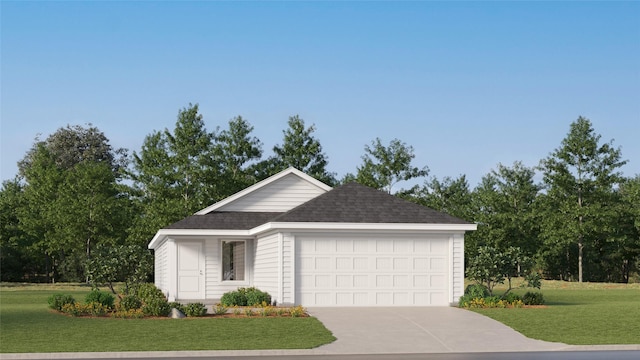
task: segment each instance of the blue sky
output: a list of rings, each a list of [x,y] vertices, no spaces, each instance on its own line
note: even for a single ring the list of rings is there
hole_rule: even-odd
[[[267,156],[281,139],[289,116],[297,114],[317,128],[316,134],[329,158],[329,169],[340,176],[357,169],[366,145],[379,136],[386,144],[395,137],[415,147],[415,165],[430,167],[430,174],[439,178],[466,174],[472,187],[499,163],[509,165],[518,160],[531,167],[559,146],[571,123],[581,115],[590,119],[603,141],[613,140],[629,163],[621,170],[629,177],[640,171],[640,2],[488,2],[280,1],[276,2],[176,1],[44,1],[0,1],[1,20],[1,179],[11,179],[17,172],[16,164],[31,146],[37,133],[45,137],[66,124],[94,124],[107,135],[113,146],[139,151],[145,136],[154,130],[173,129],[178,111],[190,103],[199,103],[208,129],[225,126],[230,118],[240,115],[251,122]]]

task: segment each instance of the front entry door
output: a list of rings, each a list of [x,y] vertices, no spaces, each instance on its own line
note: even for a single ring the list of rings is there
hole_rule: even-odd
[[[204,291],[204,258],[202,250],[203,246],[202,242],[180,242],[177,244],[178,272],[178,290],[177,299],[204,299],[205,296]]]

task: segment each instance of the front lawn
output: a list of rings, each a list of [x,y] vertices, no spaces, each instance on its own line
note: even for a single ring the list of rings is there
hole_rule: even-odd
[[[554,342],[578,345],[601,344],[640,344],[640,284],[621,284],[571,283],[555,281],[544,281],[542,289],[547,306],[542,308],[500,309],[474,309],[472,310],[499,321],[531,338]],[[522,295],[525,291],[516,289],[515,293]]]
[[[33,285],[18,287],[2,285],[0,289],[0,352],[78,352],[145,351],[206,350],[295,349],[313,348],[336,340],[331,333],[314,317],[298,318],[199,318],[175,319],[123,319],[101,318],[76,318],[59,314],[47,308],[47,298],[54,293],[71,294],[81,302],[90,288],[80,286],[69,286]]]

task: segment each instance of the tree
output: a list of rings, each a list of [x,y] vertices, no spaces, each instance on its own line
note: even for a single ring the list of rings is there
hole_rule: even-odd
[[[228,129],[222,130],[217,139],[214,149],[214,155],[216,160],[220,165],[220,174],[218,179],[219,189],[219,194],[221,198],[229,196],[239,191],[256,182],[256,167],[257,161],[262,157],[262,144],[258,138],[251,135],[254,128],[248,121],[239,116],[229,120]]]
[[[521,250],[517,247],[509,247],[503,250],[497,248],[492,246],[480,246],[476,255],[469,260],[469,265],[466,269],[466,276],[480,284],[485,285],[489,291],[490,296],[493,296],[493,291],[496,284],[503,284],[507,279],[508,283],[508,289],[503,293],[503,297],[512,290],[512,279],[516,277],[527,275],[526,278],[529,287],[540,287],[539,278],[530,272],[532,262],[530,258],[523,254]]]
[[[327,184],[332,185],[336,183],[335,175],[330,173],[326,170],[327,164],[327,158],[318,139],[314,138],[312,134],[316,130],[314,125],[305,128],[305,122],[297,115],[289,117],[288,124],[289,128],[283,131],[284,136],[282,145],[276,145],[273,149],[275,155],[266,161],[271,163],[268,176],[272,175],[289,167],[293,167]]]
[[[425,182],[423,186],[418,188],[409,190],[405,193],[399,193],[398,195],[414,202],[468,221],[473,221],[473,215],[471,212],[471,204],[472,200],[471,193],[465,174],[461,176],[455,179],[448,177],[444,177],[441,181],[434,177]]]
[[[140,284],[146,282],[153,269],[153,258],[148,250],[145,250],[135,245],[115,245],[113,246],[100,246],[96,248],[96,255],[88,260],[85,265],[89,283],[95,288],[105,285],[116,295],[115,282],[124,282],[124,293],[128,294],[130,288],[136,284]]]
[[[16,210],[21,230],[34,241],[30,248],[45,254],[55,280],[59,277],[64,280],[81,280],[83,276],[82,262],[90,255],[91,247],[107,238],[116,241],[122,241],[124,232],[128,225],[129,217],[120,216],[120,210],[128,207],[128,198],[119,195],[119,190],[125,187],[118,184],[122,167],[127,164],[126,149],[112,150],[105,135],[94,127],[67,126],[59,129],[44,141],[37,141],[19,164],[20,173],[24,180],[24,205]]]
[[[578,281],[583,282],[585,251],[597,248],[599,240],[606,236],[601,225],[612,221],[612,206],[615,201],[613,189],[621,182],[622,178],[618,169],[627,162],[621,159],[621,150],[613,147],[612,142],[600,144],[600,135],[596,134],[590,121],[580,116],[576,121],[571,124],[569,132],[559,147],[540,163],[546,192],[543,198],[545,212],[542,227],[542,235],[545,241],[547,255],[547,261],[556,261],[558,256],[565,256],[568,262],[577,264]],[[562,277],[570,277],[572,272],[570,267],[563,270]],[[573,259],[574,255],[572,249],[575,245],[578,259]],[[591,273],[586,278],[593,278],[595,274]],[[588,266],[594,263],[587,261]]]
[[[473,205],[474,219],[478,224],[478,230],[469,236],[477,240],[483,245],[490,245],[502,251],[511,247],[517,247],[523,251],[524,255],[531,257],[535,256],[539,248],[538,237],[539,231],[536,218],[535,203],[541,187],[534,182],[535,171],[525,166],[520,162],[515,162],[511,168],[501,164],[482,178],[481,182],[473,191]]]
[[[609,235],[609,241],[605,242],[599,258],[606,261],[604,272],[607,274],[607,281],[614,281],[628,283],[632,273],[637,272],[640,268],[640,174],[634,177],[625,179],[617,190],[616,195],[618,199],[615,209],[617,216],[617,221],[606,224],[606,228]]]
[[[34,250],[33,244],[37,241],[20,229],[20,219],[17,212],[25,206],[24,186],[17,177],[12,180],[8,180],[3,182],[0,192],[0,277],[1,281],[38,281],[37,275],[46,273],[45,266],[44,257]]]
[[[427,176],[429,171],[426,166],[422,168],[414,167],[411,163],[415,157],[413,147],[409,146],[397,139],[393,139],[390,143],[388,147],[383,145],[380,139],[376,138],[370,146],[366,144],[365,149],[366,154],[362,156],[363,164],[357,168],[356,180],[361,184],[385,191],[391,194],[394,185],[401,181],[406,181]]]
[[[215,132],[208,132],[197,104],[179,110],[174,130],[155,131],[146,136],[140,152],[133,155],[133,169],[128,173],[134,185],[136,206],[141,215],[136,218],[129,235],[129,240],[144,246],[157,230],[183,218],[219,199],[220,195],[217,187],[219,170],[219,165],[214,157],[214,142],[216,138]]]

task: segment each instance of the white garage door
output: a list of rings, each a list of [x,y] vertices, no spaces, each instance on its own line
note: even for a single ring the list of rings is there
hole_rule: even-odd
[[[449,243],[446,238],[428,237],[352,237],[296,236],[296,302],[306,306],[426,306],[433,305],[444,306],[449,305]]]

